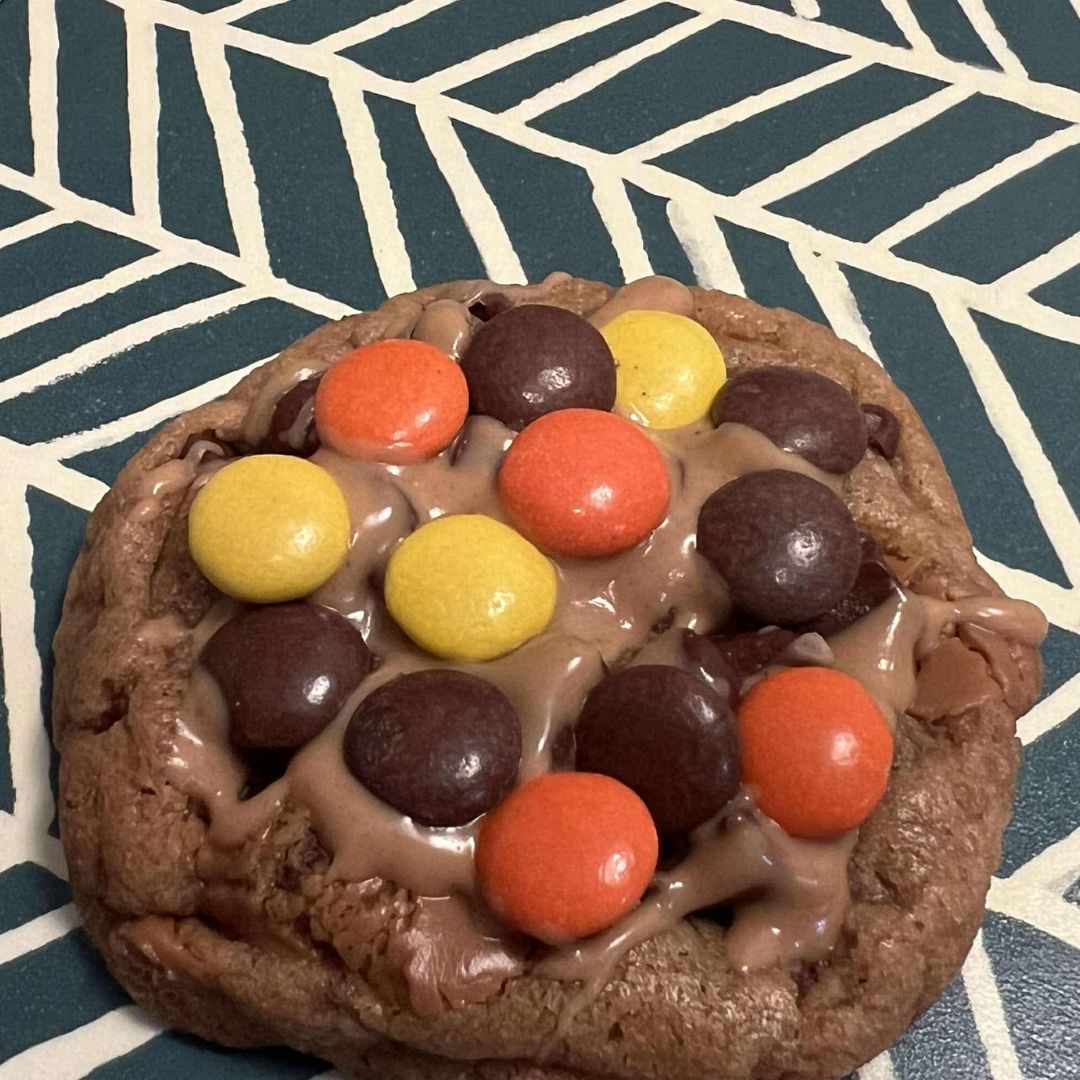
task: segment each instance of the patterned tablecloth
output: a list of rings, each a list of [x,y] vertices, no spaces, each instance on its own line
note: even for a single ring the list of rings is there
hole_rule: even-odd
[[[236,1054],[166,1031],[128,1002],[89,948],[69,899],[54,817],[46,725],[51,684],[50,640],[85,519],[125,460],[163,420],[225,391],[241,373],[319,323],[421,283],[472,275],[519,282],[561,268],[615,282],[657,271],[750,296],[826,322],[883,363],[921,410],[943,452],[971,523],[981,560],[1013,594],[1038,602],[1050,617],[1045,698],[1019,727],[1026,748],[1018,804],[982,931],[959,979],[893,1051],[861,1070],[862,1080],[1055,1080],[1080,1076],[1080,286],[1080,0],[234,0],[0,0],[0,620],[4,660],[0,728],[0,1080],[307,1079],[327,1066],[289,1052]]]

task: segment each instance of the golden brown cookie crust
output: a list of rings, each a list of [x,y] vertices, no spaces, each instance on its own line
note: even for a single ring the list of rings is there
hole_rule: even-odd
[[[358,944],[353,971],[325,943],[339,921],[362,907],[407,905],[410,899],[390,886],[355,895],[323,881],[319,850],[302,811],[286,806],[251,855],[244,878],[204,887],[195,864],[207,830],[206,811],[167,780],[165,737],[195,658],[190,636],[146,634],[145,624],[173,612],[194,627],[215,596],[186,555],[184,491],[166,497],[162,514],[141,521],[128,513],[147,471],[180,456],[193,435],[240,442],[248,406],[275,366],[302,354],[330,359],[379,336],[433,299],[470,296],[471,283],[453,283],[391,300],[379,310],[325,325],[243,380],[229,396],[176,419],[134,457],[94,513],[70,582],[57,638],[53,728],[61,754],[61,827],[75,898],[111,970],[139,1002],[178,1027],[235,1047],[285,1043],[328,1059],[348,1074],[385,1080],[565,1080],[580,1078],[683,1080],[823,1080],[844,1075],[896,1040],[957,972],[977,930],[1011,806],[1019,753],[1014,723],[1037,695],[1042,669],[1035,649],[1010,646],[1021,677],[1018,687],[940,723],[902,719],[897,731],[896,764],[886,799],[862,830],[849,870],[853,898],[839,945],[828,962],[738,974],[726,961],[723,930],[706,920],[693,920],[632,950],[607,988],[558,1032],[559,1017],[577,988],[526,974],[485,1003],[420,1017],[378,961],[379,940]],[[859,526],[904,566],[916,590],[941,597],[1001,592],[974,561],[971,539],[937,450],[910,403],[870,359],[820,325],[722,293],[695,289],[696,316],[719,340],[731,371],[770,362],[809,368],[842,383],[860,402],[884,405],[899,417],[903,437],[893,462],[868,453],[844,485],[844,497]],[[607,285],[561,277],[544,300],[587,314],[612,295]]]

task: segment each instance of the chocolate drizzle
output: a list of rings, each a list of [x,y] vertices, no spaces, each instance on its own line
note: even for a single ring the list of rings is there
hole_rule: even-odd
[[[409,890],[430,906],[431,919],[416,919],[416,933],[453,921],[455,940],[467,933],[467,922],[432,898],[472,896],[476,823],[452,829],[422,829],[374,798],[347,772],[341,749],[345,725],[360,700],[391,677],[423,668],[450,667],[482,675],[505,692],[521,716],[523,729],[522,779],[551,769],[551,752],[606,669],[630,662],[673,662],[707,676],[681,646],[687,630],[710,635],[722,629],[731,609],[723,584],[694,548],[697,513],[710,492],[742,474],[770,469],[797,470],[841,492],[843,483],[739,424],[701,425],[655,435],[672,471],[673,491],[669,515],[644,544],[610,560],[559,560],[559,610],[548,631],[506,657],[479,666],[438,661],[408,643],[386,614],[380,591],[385,565],[396,544],[419,524],[445,514],[469,512],[504,518],[492,481],[513,432],[491,418],[471,417],[453,448],[424,463],[397,466],[347,459],[324,447],[312,459],[331,473],[345,492],[354,529],[347,562],[312,599],[351,618],[382,663],[346,702],[336,720],[294,757],[283,776],[250,800],[241,801],[244,768],[227,741],[224,704],[210,677],[197,666],[168,742],[171,781],[206,805],[212,828],[200,867],[205,876],[221,872],[286,803],[304,810],[331,859],[327,881],[360,882],[379,877]],[[746,794],[695,832],[690,853],[670,871],[659,875],[642,905],[601,936],[541,960],[536,973],[602,987],[625,951],[696,911],[724,902],[734,904],[734,921],[725,938],[732,964],[746,968],[825,956],[835,942],[847,903],[847,862],[857,835],[826,842],[793,840],[755,811]],[[1037,644],[1046,622],[1031,605],[987,596],[939,602],[899,589],[858,621],[828,638],[832,664],[862,681],[892,722],[916,702],[917,659],[930,655],[949,630],[986,657],[987,669],[1005,687],[1010,677],[1008,639]],[[649,279],[629,285],[590,317],[598,325],[635,306],[692,314],[693,296],[670,279]],[[308,360],[275,371],[251,406],[245,437],[256,446],[281,395],[327,366]],[[195,467],[182,461],[152,481],[132,513],[152,515],[154,501],[194,480]],[[193,632],[194,652],[236,608],[223,600]],[[460,325],[470,317],[457,303],[436,321],[456,327],[450,346],[464,348]],[[467,972],[492,939],[466,947],[456,962]],[[422,311],[393,331],[427,338]],[[499,958],[489,993],[521,967]],[[541,287],[500,290],[515,301],[544,298]],[[413,936],[403,966],[420,964],[424,945]],[[476,1001],[470,990],[461,989],[447,998]],[[817,639],[812,642],[822,663],[830,658]]]

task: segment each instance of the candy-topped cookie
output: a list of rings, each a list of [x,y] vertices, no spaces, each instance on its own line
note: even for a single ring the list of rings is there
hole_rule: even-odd
[[[234,1046],[284,1042],[326,1057],[347,1075],[384,1080],[699,1080],[841,1077],[890,1044],[958,969],[980,920],[1016,773],[1015,722],[1037,693],[1045,619],[1030,605],[1008,599],[977,566],[955,497],[921,421],[881,369],[823,327],[742,299],[651,277],[617,289],[559,274],[530,287],[466,281],[422,290],[320,329],[244,379],[229,396],[175,420],[134,458],[96,512],[72,577],[58,639],[53,729],[61,752],[61,827],[75,893],[92,937],[125,987],[168,1022]]]

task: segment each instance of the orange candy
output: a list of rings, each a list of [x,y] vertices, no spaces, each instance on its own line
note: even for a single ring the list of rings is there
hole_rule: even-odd
[[[613,555],[642,541],[665,517],[670,495],[670,476],[664,458],[651,438],[631,422],[614,414],[590,409],[567,409],[544,415],[525,428],[507,451],[498,476],[499,492],[512,522],[532,542],[549,553],[587,558]]]
[[[856,827],[869,816],[885,793],[893,754],[892,733],[881,710],[857,680],[831,668],[792,668],[766,678],[752,689],[738,708],[743,782],[755,790],[758,807],[791,835],[809,838],[830,838]]]
[[[349,456],[400,464],[427,459],[446,447],[463,424],[468,410],[468,388],[462,371],[449,356],[425,342],[390,338],[363,346],[341,358],[322,378],[315,399],[315,418],[320,437],[324,443]]]
[[[635,793],[614,779],[593,773],[554,773],[540,776],[515,789],[484,821],[477,845],[476,866],[479,884],[487,904],[508,924],[551,945],[563,944],[605,929],[636,905],[652,879],[658,855],[658,837],[648,810]]]

